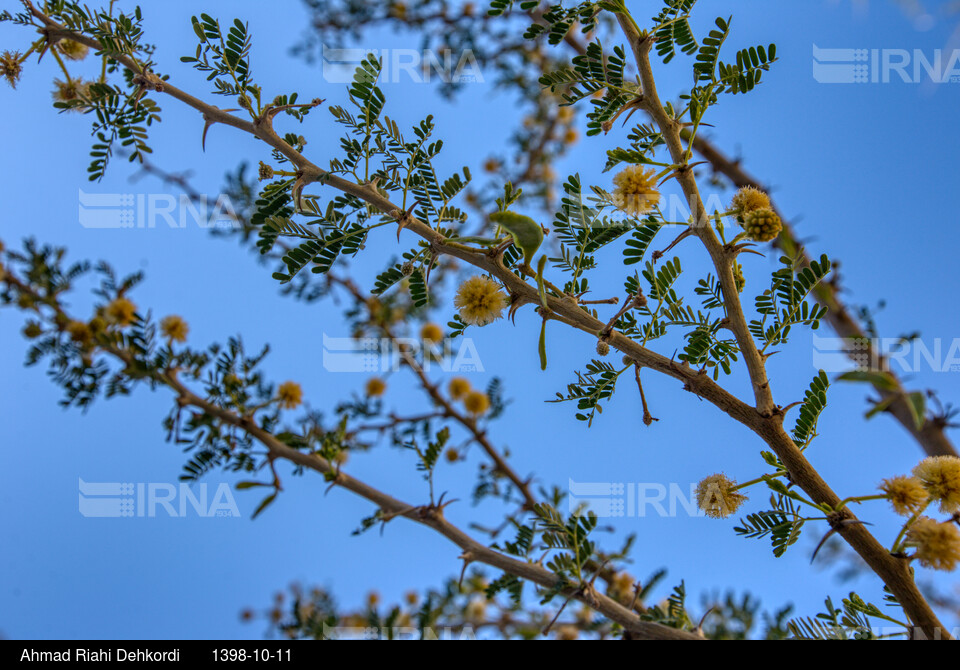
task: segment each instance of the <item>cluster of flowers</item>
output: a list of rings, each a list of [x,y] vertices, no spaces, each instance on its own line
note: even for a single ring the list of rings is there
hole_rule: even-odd
[[[902,475],[883,480],[879,486],[882,496],[864,496],[863,500],[878,497],[888,500],[897,514],[910,517],[905,526],[905,540],[902,547],[912,547],[917,551],[913,556],[922,566],[938,570],[952,571],[960,561],[960,458],[953,456],[936,456],[923,459],[913,470],[911,476]],[[714,518],[726,518],[735,512],[748,498],[739,492],[744,486],[722,474],[714,474],[701,481],[696,489],[697,503],[707,516]],[[922,514],[932,503],[939,503],[940,512],[953,515],[943,523]]]

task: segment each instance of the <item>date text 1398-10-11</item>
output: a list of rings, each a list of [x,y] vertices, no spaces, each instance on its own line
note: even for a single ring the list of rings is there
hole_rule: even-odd
[[[213,650],[213,661],[218,662],[270,661],[277,662],[291,661],[291,649],[287,648],[258,648],[250,650],[242,648],[220,648]]]

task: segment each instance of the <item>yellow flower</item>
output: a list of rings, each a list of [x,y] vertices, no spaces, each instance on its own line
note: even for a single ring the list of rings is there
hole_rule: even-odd
[[[735,212],[737,220],[742,223],[744,214],[753,211],[760,209],[773,209],[769,197],[762,191],[750,186],[746,186],[738,190],[731,200],[730,209]]]
[[[735,491],[736,481],[728,478],[722,474],[714,474],[701,481],[697,486],[696,493],[698,506],[711,518],[726,518],[736,511],[748,498],[744,495]]]
[[[615,188],[612,194],[613,204],[619,209],[633,216],[637,216],[653,209],[659,201],[660,197],[656,183],[656,173],[654,169],[647,169],[639,165],[632,165],[619,172],[613,179]]]
[[[464,406],[469,412],[475,416],[479,416],[487,412],[490,406],[489,398],[485,393],[478,391],[470,391],[464,399]]]
[[[278,387],[277,396],[281,408],[286,409],[294,409],[302,403],[302,387],[297,383],[292,381],[288,381],[283,383]]]
[[[107,325],[104,319],[99,316],[95,316],[89,323],[90,328],[94,335],[100,334],[106,329]]]
[[[577,141],[579,136],[577,130],[573,128],[568,128],[564,134],[563,139],[566,144],[572,144]]]
[[[947,513],[953,513],[960,510],[960,458],[953,456],[932,456],[924,459],[913,469],[913,473],[920,481],[930,496],[940,502],[940,511]]]
[[[742,265],[738,262],[734,262],[733,269],[734,282],[738,292],[742,292],[745,286],[745,279],[743,273]]]
[[[627,572],[619,572],[608,582],[607,593],[608,596],[626,606],[628,606],[634,601],[636,580]]]
[[[27,322],[22,332],[25,338],[30,339],[35,339],[41,336],[44,332],[40,323],[32,320]]]
[[[370,397],[378,397],[383,395],[386,390],[386,384],[381,378],[374,377],[367,381],[365,389],[366,395]]]
[[[134,303],[125,297],[118,297],[108,304],[104,312],[104,316],[109,323],[122,327],[125,327],[133,323],[137,309]]]
[[[435,343],[440,342],[443,338],[443,332],[440,326],[434,323],[427,323],[421,328],[420,335],[421,339],[428,343]]]
[[[557,115],[558,120],[562,123],[567,123],[573,120],[574,116],[574,111],[572,107],[568,106],[564,106],[559,108]]]
[[[5,51],[0,55],[0,76],[4,77],[12,88],[15,88],[22,72],[22,66],[20,62],[21,53],[17,52]]]
[[[467,605],[464,612],[464,619],[469,622],[476,623],[483,621],[485,615],[487,603],[482,597],[475,597],[470,600]]]
[[[743,218],[743,227],[749,238],[755,241],[762,242],[766,242],[771,241],[777,237],[782,229],[782,223],[779,217],[770,209],[758,209],[746,213]]]
[[[189,327],[185,321],[180,317],[176,315],[171,315],[166,317],[161,322],[160,324],[162,335],[170,340],[182,343],[186,341]]]
[[[896,514],[907,516],[919,510],[929,497],[927,492],[918,477],[898,476],[890,479],[884,479],[879,488],[886,494]]]
[[[556,633],[556,640],[566,640],[568,641],[579,639],[579,630],[576,625],[569,624],[557,626]]]
[[[484,162],[483,167],[484,171],[492,173],[500,169],[500,163],[497,159],[493,158],[489,158]]]
[[[455,462],[459,460],[459,452],[454,448],[450,448],[446,450],[445,455],[446,460],[451,463]]]
[[[458,400],[462,398],[471,391],[471,386],[468,380],[462,377],[456,377],[451,379],[448,386],[448,391],[450,395],[454,400]]]
[[[407,604],[412,606],[416,605],[419,601],[419,594],[415,591],[408,591],[405,595],[405,600]]]
[[[500,318],[503,310],[507,305],[507,296],[502,293],[498,283],[486,276],[479,275],[470,278],[463,282],[458,289],[454,301],[455,306],[459,309],[459,315],[465,323],[478,326],[484,326]]]
[[[65,330],[70,337],[72,341],[82,346],[88,345],[92,339],[92,332],[88,324],[84,322],[75,320],[68,323]]]
[[[59,51],[70,60],[78,61],[82,60],[88,55],[89,49],[86,45],[69,39],[63,39],[58,42],[56,46]]]
[[[58,79],[54,80],[55,89],[52,94],[55,102],[69,102],[89,96],[89,84],[78,78],[76,78],[65,82]]]
[[[380,601],[380,594],[376,591],[372,591],[367,594],[366,600],[369,607],[375,607]]]
[[[952,571],[960,560],[960,531],[952,521],[940,523],[933,519],[926,517],[920,517],[910,527],[907,534],[907,544],[916,547],[916,557],[922,566],[938,570]]]
[[[274,169],[269,165],[261,161],[259,164],[258,173],[258,177],[259,181],[270,180],[274,178]]]

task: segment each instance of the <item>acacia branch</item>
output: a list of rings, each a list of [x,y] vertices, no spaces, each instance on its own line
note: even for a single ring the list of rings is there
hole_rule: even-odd
[[[928,455],[933,456],[943,455],[960,456],[956,447],[945,433],[946,421],[940,417],[925,417],[922,426],[917,427],[907,395],[901,381],[893,371],[887,370],[887,379],[896,386],[894,390],[874,387],[882,400],[892,399],[887,411],[906,429]],[[871,339],[840,297],[838,284],[831,282],[819,282],[812,291],[818,303],[827,308],[826,321],[840,337],[858,341],[868,345],[865,350],[857,351],[858,355],[866,352],[873,361],[876,355]],[[693,148],[710,163],[714,171],[727,177],[734,186],[740,188],[747,186],[767,191],[755,178],[744,170],[738,161],[731,160],[710,142],[697,134],[693,139]],[[783,223],[783,229],[774,243],[786,252],[798,258],[802,267],[809,266],[810,259],[795,233],[774,203],[773,208]],[[689,132],[683,131],[684,139],[689,139]],[[852,356],[854,352],[849,350],[848,355]]]
[[[783,428],[781,411],[773,402],[763,360],[749,330],[732,274],[732,264],[735,257],[722,246],[710,226],[693,172],[686,163],[684,147],[681,138],[682,124],[668,115],[658,96],[649,56],[655,37],[651,34],[641,34],[629,14],[618,12],[617,18],[636,59],[642,85],[642,103],[659,128],[674,162],[678,165],[677,178],[691,206],[695,233],[707,249],[718,273],[727,313],[727,325],[735,335],[754,386],[757,403],[745,424],[757,433],[774,451],[787,469],[791,481],[805,491],[815,503],[838,510],[841,500],[806,458]],[[830,524],[854,549],[897,597],[907,614],[924,635],[931,639],[950,638],[948,634],[915,584],[908,560],[891,555],[862,524],[851,523],[855,518],[845,506],[841,511],[830,515]]]
[[[643,620],[636,614],[608,596],[576,586],[563,586],[560,577],[536,563],[525,562],[500,553],[480,543],[445,519],[442,507],[434,505],[412,505],[397,499],[364,482],[344,473],[340,468],[316,453],[307,453],[290,447],[258,424],[253,416],[241,415],[212,403],[196,394],[181,380],[173,369],[150,374],[150,378],[168,387],[176,393],[178,407],[194,407],[224,424],[243,430],[267,449],[267,460],[271,463],[278,458],[321,474],[335,485],[350,491],[376,504],[383,518],[404,517],[433,529],[457,545],[463,552],[461,556],[466,561],[483,563],[547,589],[558,589],[563,596],[578,600],[623,627],[638,639],[702,640],[701,635]],[[63,322],[72,320],[58,302],[40,294],[9,271],[2,280],[22,294],[31,296],[36,302],[48,305]],[[113,345],[98,344],[99,349],[115,358],[126,367],[135,368],[138,362],[130,352]]]
[[[960,456],[958,450],[945,433],[946,420],[941,417],[925,417],[922,426],[917,427],[912,409],[901,381],[896,374],[888,370],[889,379],[897,388],[893,390],[874,387],[882,400],[893,400],[886,410],[911,434],[928,456],[946,455]],[[867,348],[856,352],[857,356],[866,352],[873,361],[876,354],[873,348],[873,343],[839,295],[839,288],[834,282],[820,282],[813,288],[813,295],[817,302],[828,309],[825,319],[840,338],[854,339],[867,344]],[[739,161],[731,160],[709,140],[684,128],[680,130],[681,138],[688,142],[693,134],[693,149],[712,165],[713,171],[727,177],[735,187],[740,188],[749,186],[766,192],[770,191],[755,178],[743,169]],[[802,268],[808,266],[810,259],[789,223],[771,198],[773,209],[782,222],[782,231],[773,244],[799,259]],[[586,54],[586,48],[571,30],[564,35],[564,42],[578,55]],[[531,17],[542,25],[546,25],[542,19],[531,12]],[[849,350],[848,355],[852,357],[856,353]]]

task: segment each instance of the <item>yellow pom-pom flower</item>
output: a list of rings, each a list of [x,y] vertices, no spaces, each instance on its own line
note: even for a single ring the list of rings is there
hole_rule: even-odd
[[[471,385],[467,379],[462,377],[456,377],[451,379],[448,385],[448,391],[451,397],[455,400],[459,400],[467,395],[472,389]]]
[[[424,342],[432,344],[442,341],[443,337],[443,332],[440,326],[434,323],[425,323],[420,330],[420,337]]]
[[[704,511],[707,516],[714,518],[726,518],[736,511],[748,498],[734,490],[737,484],[735,480],[730,479],[722,474],[715,474],[706,478],[699,483],[696,490],[697,503],[699,508]]]
[[[614,177],[613,181],[615,188],[611,195],[613,203],[617,208],[633,216],[637,216],[651,210],[658,204],[660,197],[657,187],[655,170],[651,168],[645,168],[639,165],[633,165],[621,171]]]
[[[55,79],[54,84],[55,88],[52,94],[53,98],[56,102],[69,102],[83,98],[88,97],[89,93],[89,84],[79,78],[76,78],[66,81]]]
[[[105,319],[111,324],[121,327],[125,327],[131,325],[135,318],[137,308],[133,302],[124,297],[118,297],[106,306],[104,313]]]
[[[12,88],[15,88],[22,72],[22,66],[20,60],[21,54],[18,52],[4,51],[0,56],[0,76],[4,77]]]
[[[61,39],[56,46],[57,50],[70,60],[79,61],[85,59],[89,52],[89,48],[84,44],[68,39]]]
[[[742,292],[746,283],[743,273],[743,269],[741,264],[737,262],[734,262],[733,267],[733,273],[735,286],[738,292]]]
[[[386,392],[386,383],[381,378],[375,377],[368,380],[365,387],[365,392],[368,397],[380,397]]]
[[[500,318],[508,300],[506,295],[500,291],[500,287],[498,283],[486,276],[478,275],[468,279],[461,284],[455,296],[454,303],[459,310],[460,318],[467,324],[479,326],[484,326]]]
[[[82,346],[87,346],[92,342],[93,334],[88,324],[84,322],[75,320],[69,322],[66,327],[66,332],[70,337],[72,341]]]
[[[302,402],[303,393],[300,384],[292,381],[288,381],[283,383],[278,387],[277,396],[281,408],[286,409],[296,409]]]
[[[913,473],[920,481],[930,497],[940,502],[940,511],[947,513],[954,513],[960,510],[960,458],[945,455],[925,458],[913,469]]]
[[[487,604],[485,599],[482,597],[474,597],[468,603],[463,614],[465,620],[472,623],[478,623],[483,621],[485,616]]]
[[[952,571],[960,560],[960,531],[952,521],[941,523],[927,517],[920,517],[910,527],[907,534],[907,545],[915,547],[916,551],[915,557],[922,566],[937,570]]]
[[[749,212],[761,209],[773,209],[768,195],[759,189],[749,186],[745,186],[738,190],[731,200],[730,210],[734,212],[738,221],[742,223],[744,219],[744,215]]]
[[[769,242],[776,238],[782,230],[782,223],[779,217],[770,209],[758,209],[745,213],[743,219],[743,227],[749,238],[755,241],[762,242]]]
[[[186,341],[189,330],[188,324],[180,317],[176,315],[171,315],[164,318],[160,323],[161,332],[163,336],[172,341],[182,343]]]
[[[480,391],[471,391],[464,397],[464,406],[471,415],[479,416],[487,412],[490,406],[490,401],[488,396],[484,393]]]
[[[25,338],[30,339],[35,339],[41,336],[44,332],[40,323],[36,321],[30,320],[21,331]]]
[[[927,500],[929,496],[921,481],[917,477],[898,476],[888,479],[884,479],[879,487],[886,495],[896,513],[905,516],[917,512]]]

